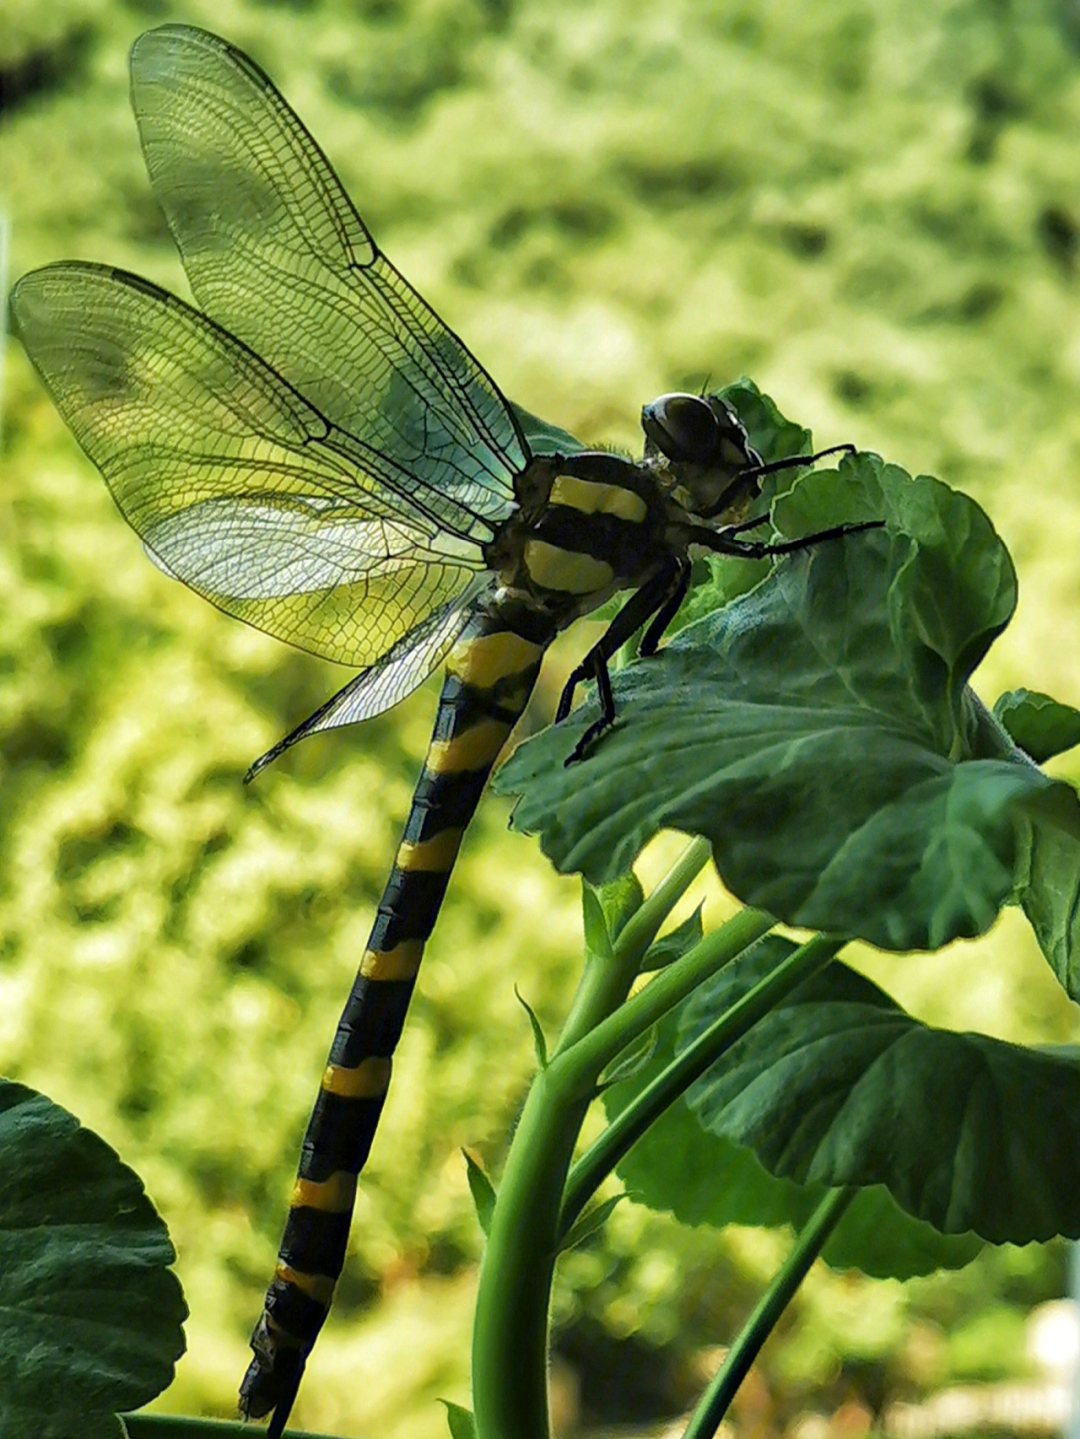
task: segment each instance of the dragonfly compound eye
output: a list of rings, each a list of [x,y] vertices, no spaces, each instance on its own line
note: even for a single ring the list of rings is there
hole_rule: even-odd
[[[704,398],[688,393],[665,394],[642,408],[642,424],[648,439],[671,461],[707,465],[715,458],[722,436],[718,418],[712,406]]]

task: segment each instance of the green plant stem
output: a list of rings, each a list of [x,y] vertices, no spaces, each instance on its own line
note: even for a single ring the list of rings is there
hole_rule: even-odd
[[[657,934],[662,924],[708,861],[712,849],[707,839],[699,837],[691,841],[667,874],[663,877],[624,926],[615,943],[616,952],[628,956],[636,954],[639,965]]]
[[[609,1013],[570,1047],[561,1047],[559,1059],[594,1084],[602,1071],[614,1058],[706,979],[767,933],[776,921],[764,912],[748,908],[741,911],[719,928],[706,935],[683,956],[656,974],[645,987],[631,997],[614,1013]]]
[[[683,1439],[712,1439],[723,1419],[740,1384],[799,1286],[858,1191],[851,1187],[829,1191],[797,1238],[794,1246],[731,1347],[720,1370],[704,1394],[685,1431]]]
[[[547,1360],[548,1307],[556,1255],[555,1240],[562,1186],[580,1125],[592,1096],[565,1085],[556,1060],[537,1075],[523,1109],[497,1197],[481,1267],[473,1333],[472,1380],[473,1403],[478,1439],[548,1439]]]
[[[547,1067],[537,1074],[529,1093],[506,1162],[482,1262],[474,1323],[472,1373],[474,1413],[479,1439],[548,1439],[547,1376],[548,1312],[559,1238],[563,1188],[584,1115],[595,1095],[599,1074],[613,1057],[691,989],[772,927],[770,916],[746,909],[697,945],[690,953],[658,974],[639,994],[625,1000],[640,966],[641,942],[653,920],[640,924],[634,943],[616,943],[608,955],[589,955],[566,1027],[579,1038],[560,1043]],[[674,880],[666,892],[669,911],[679,894]]]
[[[546,1067],[538,1072],[529,1091],[505,1165],[481,1265],[473,1332],[472,1377],[473,1407],[478,1439],[548,1439],[547,1338],[549,1300],[557,1251],[555,1239],[563,1184],[583,1118],[595,1088],[557,1052]],[[637,973],[638,962],[611,954],[589,954],[566,1026],[582,1034],[623,1002]]]
[[[562,1233],[568,1231],[597,1187],[660,1114],[781,999],[829,963],[846,941],[838,937],[818,935],[798,948],[711,1025],[646,1087],[610,1124],[571,1169],[562,1209]]]
[[[646,953],[664,921],[705,865],[711,852],[708,840],[696,838],[686,848],[672,867],[627,921],[613,943],[610,962],[587,964],[556,1048],[555,1054],[564,1052],[590,1031],[600,1019],[613,1012],[622,1003]],[[629,972],[629,983],[624,983]]]

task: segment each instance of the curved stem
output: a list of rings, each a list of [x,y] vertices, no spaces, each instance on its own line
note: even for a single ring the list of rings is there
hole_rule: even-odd
[[[794,951],[717,1020],[654,1079],[611,1123],[574,1165],[569,1176],[563,1202],[561,1225],[565,1234],[602,1181],[660,1114],[761,1018],[789,992],[828,965],[846,941],[836,936],[817,935]]]
[[[610,1002],[605,1000],[603,991],[612,984],[618,989],[629,972],[631,984],[637,974],[642,960],[664,921],[705,865],[711,852],[708,841],[697,837],[685,849],[668,872],[628,919],[612,945],[611,959],[609,964],[587,964],[555,1050],[556,1055],[563,1053],[593,1028],[599,1019],[614,1011],[625,998],[629,986],[620,989]]]
[[[473,1409],[478,1439],[548,1439],[547,1355],[549,1302],[557,1251],[557,1228],[563,1185],[584,1116],[595,1094],[595,1076],[567,1064],[559,1050],[533,1081],[507,1157],[481,1265],[473,1331],[472,1372]],[[640,960],[633,952],[619,954],[617,945],[610,954],[588,954],[565,1030],[585,1034],[622,1004],[637,974]]]
[[[720,1370],[704,1394],[684,1433],[683,1439],[712,1439],[724,1417],[739,1386],[799,1286],[858,1191],[850,1187],[829,1191],[797,1238],[794,1246],[731,1347]]]
[[[708,861],[712,850],[709,841],[698,836],[689,843],[667,874],[662,878],[623,928],[615,943],[616,952],[628,955],[632,952],[637,954],[639,963],[655,938],[663,922]]]
[[[508,1155],[481,1265],[473,1335],[473,1405],[478,1439],[548,1439],[547,1378],[548,1314],[559,1238],[563,1188],[583,1118],[595,1094],[599,1074],[611,1059],[682,996],[773,926],[772,918],[757,911],[744,911],[650,981],[644,990],[627,1000],[644,952],[668,912],[704,863],[707,851],[692,844],[666,879],[632,917],[607,955],[589,954],[564,1034],[551,1060],[533,1081]]]
[[[547,1359],[549,1303],[557,1250],[555,1239],[562,1186],[584,1114],[592,1098],[591,1090],[576,1092],[562,1081],[557,1059],[536,1076],[523,1109],[499,1189],[481,1265],[473,1333],[472,1376],[473,1407],[478,1439],[548,1439]]]

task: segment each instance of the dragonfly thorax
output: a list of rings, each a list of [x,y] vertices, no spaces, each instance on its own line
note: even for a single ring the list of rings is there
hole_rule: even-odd
[[[605,452],[583,452],[565,456],[535,456],[514,483],[519,507],[485,549],[485,559],[502,591],[523,598],[551,615],[558,629],[602,603],[617,590],[639,586],[669,552],[668,531],[670,504],[650,465]]]

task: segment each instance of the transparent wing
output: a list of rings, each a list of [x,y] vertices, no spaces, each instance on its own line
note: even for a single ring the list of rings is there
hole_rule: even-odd
[[[458,599],[442,606],[397,644],[377,663],[356,676],[313,714],[252,764],[244,778],[247,783],[295,743],[317,732],[371,718],[391,708],[413,691],[433,672],[449,651],[468,621],[472,602],[490,583],[490,577],[478,577],[468,592]]]
[[[198,303],[213,319],[248,345],[336,425],[394,460],[431,488],[492,521],[504,520],[514,507],[513,476],[525,466],[529,454],[510,408],[481,365],[378,250],[325,156],[266,75],[250,59],[219,38],[189,26],[167,25],[142,35],[131,54],[132,99],[152,186],[169,223]]]
[[[440,496],[441,513],[431,513],[428,492],[391,461],[344,435],[255,355],[196,311],[141,279],[105,267],[64,263],[30,273],[13,290],[12,311],[20,337],[66,422],[104,476],[119,507],[161,566],[225,611],[312,652],[347,664],[372,665],[442,607],[461,602],[485,567],[480,545],[469,533],[487,528]],[[444,527],[449,508],[457,533]]]

